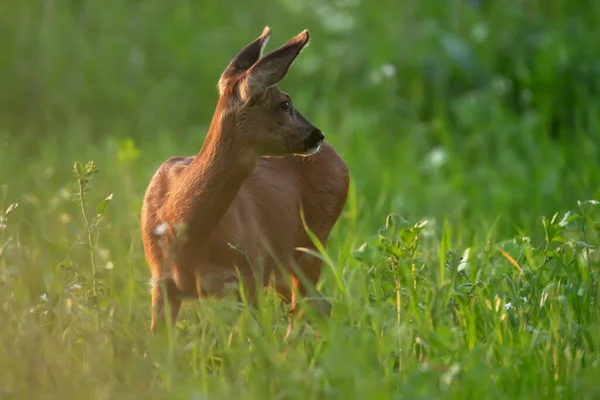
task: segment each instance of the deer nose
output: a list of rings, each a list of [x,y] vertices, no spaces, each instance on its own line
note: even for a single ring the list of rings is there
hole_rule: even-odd
[[[306,142],[306,148],[309,149],[313,148],[320,144],[324,139],[324,135],[320,129],[314,128],[311,132]]]

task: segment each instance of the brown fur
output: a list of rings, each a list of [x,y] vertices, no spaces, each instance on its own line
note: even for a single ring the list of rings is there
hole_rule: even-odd
[[[299,247],[315,248],[304,230],[300,215],[302,208],[307,225],[324,245],[346,202],[349,180],[347,165],[328,143],[322,143],[319,151],[310,155],[303,155],[309,134],[316,129],[297,110],[287,111],[282,104],[290,97],[276,86],[308,40],[308,31],[303,32],[264,58],[259,58],[271,31],[266,28],[262,35],[244,48],[225,70],[219,82],[220,98],[204,144],[196,157],[173,157],[161,165],[150,182],[144,200],[141,224],[145,253],[152,275],[152,331],[165,319],[163,292],[168,296],[172,322],[176,320],[182,299],[224,295],[227,283],[242,277],[246,295],[252,298],[256,287],[271,283],[284,300],[292,303],[292,309],[296,308],[296,291],[303,295],[320,280],[321,260],[295,249]],[[183,240],[179,242],[177,226],[184,225]],[[166,232],[156,232],[156,227],[166,225]]]

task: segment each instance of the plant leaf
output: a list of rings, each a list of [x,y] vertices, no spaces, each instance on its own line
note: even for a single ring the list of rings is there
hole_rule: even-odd
[[[107,196],[104,200],[99,203],[97,207],[97,214],[100,216],[104,215],[104,213],[109,203],[112,199],[113,198],[113,194],[111,192],[111,194]]]
[[[6,211],[5,214],[7,216],[17,208],[19,204],[18,203],[14,203],[10,205],[9,206]]]
[[[83,166],[80,162],[76,161],[74,164],[74,170],[79,177],[81,177],[85,175],[85,170]]]

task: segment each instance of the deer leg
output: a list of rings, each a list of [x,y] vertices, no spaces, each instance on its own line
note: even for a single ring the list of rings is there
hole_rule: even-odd
[[[301,278],[294,274],[292,278],[291,311],[291,316],[286,337],[290,335],[293,328],[294,315],[297,311],[298,294],[304,298],[307,294],[312,298],[307,303],[325,317],[331,316],[331,304],[326,300],[322,298],[322,294],[315,288],[320,276],[322,265],[322,261],[307,254],[304,254],[297,257],[297,264],[303,276]],[[310,324],[308,317],[306,322]]]
[[[152,297],[152,314],[151,329],[152,333],[155,333],[159,327],[164,325],[166,317],[165,312],[165,301],[167,302],[170,308],[170,322],[172,326],[174,326],[180,309],[182,300],[178,294],[178,290],[175,283],[172,279],[165,279],[154,283],[151,291]]]
[[[287,342],[293,330],[293,326],[296,315],[298,308],[298,297],[299,291],[303,291],[304,286],[300,284],[298,278],[294,275],[292,275],[291,280],[291,289],[289,292],[288,296],[284,296],[289,300],[290,308],[289,321],[287,330],[286,335],[284,340]],[[302,295],[305,293],[301,293]]]
[[[293,320],[298,308],[298,291],[300,288],[299,281],[295,275],[291,275],[291,283],[283,280],[283,279],[273,282],[269,286],[274,289],[281,301],[286,305],[290,305],[289,322],[285,338],[285,341],[287,341],[293,329]]]

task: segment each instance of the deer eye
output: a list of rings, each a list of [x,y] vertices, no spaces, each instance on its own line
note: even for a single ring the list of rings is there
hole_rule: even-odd
[[[286,101],[282,102],[280,107],[281,107],[282,110],[287,112],[288,111],[291,109],[291,102],[289,101]]]

